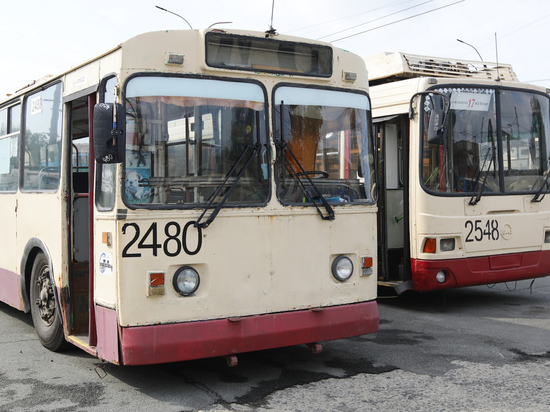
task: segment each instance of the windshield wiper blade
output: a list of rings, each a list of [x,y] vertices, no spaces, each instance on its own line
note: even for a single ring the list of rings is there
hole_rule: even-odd
[[[214,220],[241,178],[254,158],[259,152],[261,148],[261,144],[259,143],[247,145],[222,182],[211,196],[211,200],[207,205],[198,220],[195,222],[194,227],[203,228],[207,228]],[[207,220],[201,223],[201,221],[206,213],[211,207],[218,195],[225,185],[228,180],[233,174],[245,156],[249,151],[253,151],[250,156],[223,197],[218,203],[216,207]]]
[[[291,176],[298,184],[303,194],[314,206],[322,219],[331,221],[335,219],[334,211],[330,205],[304,169],[291,149],[284,138],[284,107],[285,109],[284,101],[281,101],[280,108],[280,139],[275,142],[280,151],[282,158],[281,160]],[[327,216],[325,216],[316,203],[315,203],[300,177],[299,174],[305,176],[327,212]],[[301,173],[296,173],[292,165],[285,161],[287,148],[299,169]],[[282,183],[284,184],[284,170]]]
[[[320,216],[324,220],[334,220],[335,216],[334,211],[317,186],[310,177],[310,173],[306,172],[291,149],[284,140],[281,139],[278,143],[279,148],[281,149],[281,153],[284,158],[287,149],[300,170],[298,173],[289,162],[284,162],[286,168],[292,178],[297,182],[300,189],[309,202],[311,202],[315,207]],[[315,199],[318,199],[323,205],[327,213],[326,217],[318,205],[318,204],[311,195],[300,176],[305,176],[315,193]]]
[[[487,177],[492,163],[494,159],[494,153],[492,148],[489,148],[486,155],[482,166],[479,170],[477,175],[474,181],[474,187],[473,185],[474,191],[477,187],[480,179],[484,168],[487,161],[487,157],[491,154],[488,165],[484,173],[483,181],[477,193],[473,195],[468,204],[473,206],[478,204],[479,200],[481,199],[482,193],[487,181]]]
[[[541,202],[542,200],[545,196],[545,194],[542,194],[543,189],[548,186],[548,180],[550,176],[550,166],[543,175],[543,180],[541,185],[537,192],[531,201],[532,202]]]
[[[485,171],[482,184],[477,193],[478,194],[473,195],[469,202],[469,205],[477,205],[482,195],[483,190],[485,187],[489,170],[494,161],[495,155],[495,144],[494,133],[491,119],[488,124],[488,135],[491,139],[492,147],[488,147],[488,149],[480,169],[479,170],[474,182],[473,190],[475,191],[479,182],[479,180],[487,162],[487,158],[490,156],[489,163]],[[496,169],[496,165],[494,165],[494,169]]]

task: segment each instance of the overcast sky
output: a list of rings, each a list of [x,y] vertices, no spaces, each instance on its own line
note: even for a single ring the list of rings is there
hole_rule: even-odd
[[[364,57],[386,51],[475,60],[480,60],[474,48],[456,41],[460,39],[474,46],[485,61],[496,62],[495,33],[497,37],[499,62],[512,64],[520,80],[550,88],[550,1],[544,0],[275,0],[273,25],[279,33],[324,40]],[[96,0],[92,1],[68,0],[2,0],[0,7],[0,98],[48,74],[57,74],[111,48],[127,39],[144,32],[171,29],[185,29],[189,27],[185,21],[172,14],[156,9],[156,4],[183,16],[193,28],[205,28],[216,22],[233,22],[219,27],[265,31],[270,27],[273,0]]]

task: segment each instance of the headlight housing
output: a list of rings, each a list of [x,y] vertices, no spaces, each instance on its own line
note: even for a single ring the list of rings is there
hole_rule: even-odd
[[[197,271],[193,268],[189,266],[185,266],[178,269],[175,273],[173,277],[173,286],[176,291],[180,294],[184,296],[188,296],[193,294],[198,288],[200,283],[200,277]]]
[[[445,252],[449,251],[453,251],[455,248],[455,239],[453,238],[446,238],[444,239],[440,239],[440,251]]]
[[[344,282],[351,278],[354,268],[353,263],[349,257],[345,256],[339,256],[333,261],[331,269],[332,274],[336,280],[341,281],[339,282]]]

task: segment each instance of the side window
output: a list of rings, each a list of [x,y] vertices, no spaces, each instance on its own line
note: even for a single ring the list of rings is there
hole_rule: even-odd
[[[0,111],[0,192],[12,192],[16,191],[18,186],[19,166],[19,137],[21,110],[21,105],[16,105]]]
[[[8,132],[7,131],[7,118],[8,110],[7,108],[5,109],[0,110],[0,137],[1,137],[5,136]]]
[[[28,96],[25,101],[24,161],[23,180],[23,189],[35,191],[55,190],[59,187],[62,122],[62,83],[57,83],[40,92]]]
[[[112,210],[114,206],[115,201],[116,187],[115,183],[116,175],[116,164],[98,164],[96,166],[96,205],[99,210]],[[114,89],[118,83],[117,77],[111,77],[104,82],[101,89],[100,102],[105,103],[114,103]]]
[[[102,91],[101,102],[104,103],[114,103],[114,88],[118,85],[118,81],[116,77],[111,77],[105,81],[103,90]]]

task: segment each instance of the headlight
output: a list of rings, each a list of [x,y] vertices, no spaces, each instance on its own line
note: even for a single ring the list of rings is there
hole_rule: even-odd
[[[440,249],[442,252],[449,251],[453,251],[455,248],[455,239],[453,238],[447,238],[445,239],[441,239],[440,242]]]
[[[197,271],[191,267],[185,266],[178,269],[175,273],[173,279],[173,285],[175,290],[180,294],[184,296],[188,296],[194,293],[198,289],[200,282],[200,277]]]
[[[348,280],[352,276],[353,272],[353,264],[350,258],[346,256],[339,256],[333,261],[332,266],[332,275],[339,281],[344,282]]]

